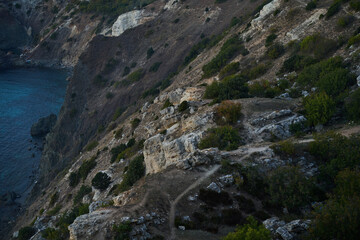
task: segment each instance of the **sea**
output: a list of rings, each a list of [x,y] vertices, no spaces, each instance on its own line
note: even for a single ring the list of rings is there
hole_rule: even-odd
[[[40,68],[15,68],[17,69],[0,70],[0,197],[9,192],[15,192],[17,196],[16,203],[23,204],[31,188],[35,183],[42,151],[44,138],[33,138],[30,134],[31,125],[35,123],[42,117],[46,117],[52,113],[58,115],[64,100],[67,84],[66,78],[69,73],[65,70],[60,70]],[[1,201],[0,204],[0,216],[1,220],[8,217],[2,215],[11,213],[11,211],[2,211]]]

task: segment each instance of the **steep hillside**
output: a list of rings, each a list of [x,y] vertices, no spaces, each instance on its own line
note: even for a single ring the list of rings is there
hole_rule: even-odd
[[[14,227],[14,236],[35,235],[35,239],[219,239],[236,230],[225,239],[240,239],[244,231],[262,239],[356,239],[359,225],[357,214],[360,210],[358,189],[347,182],[359,183],[358,173],[360,145],[359,136],[360,104],[359,5],[357,1],[245,1],[175,1],[150,1],[148,5],[129,12],[120,8],[115,12],[103,9],[89,10],[91,6],[74,1],[70,8],[59,2],[59,10],[54,21],[59,24],[40,38],[39,44],[26,55],[34,62],[59,60],[62,64],[75,66],[67,91],[66,98],[55,127],[47,137],[41,165],[41,175],[31,197],[31,203]]]

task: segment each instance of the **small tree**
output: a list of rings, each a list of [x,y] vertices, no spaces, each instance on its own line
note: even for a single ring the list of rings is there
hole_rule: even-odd
[[[106,173],[100,172],[96,174],[96,175],[92,180],[92,185],[93,187],[102,191],[106,189],[109,185],[111,181],[111,179]]]
[[[320,92],[322,93],[313,94],[305,98],[304,99],[304,105],[306,113],[306,117],[308,120],[309,124],[314,126],[320,124],[324,124],[328,122],[331,118],[333,115],[335,111],[335,104],[333,100],[324,92]]]
[[[348,102],[346,104],[346,111],[347,117],[349,120],[356,121],[360,121],[360,88],[356,90],[350,95]]]
[[[239,103],[234,103],[230,101],[223,101],[219,106],[215,108],[215,115],[216,121],[219,125],[230,124],[234,124],[237,122],[241,115],[241,104]]]
[[[235,232],[230,232],[227,236],[222,239],[224,240],[271,240],[271,232],[264,227],[264,225],[260,224],[256,221],[254,217],[250,216],[246,219],[248,223],[243,225],[236,228]]]

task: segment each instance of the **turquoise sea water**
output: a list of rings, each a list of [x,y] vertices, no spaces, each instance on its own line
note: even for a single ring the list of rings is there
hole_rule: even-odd
[[[52,113],[58,114],[64,99],[67,83],[66,81],[67,71],[37,68],[27,69],[16,69],[0,71],[0,196],[9,191],[13,191],[25,197],[27,192],[34,181],[34,178],[38,170],[39,161],[41,156],[41,146],[44,139],[35,139],[30,136],[30,129],[33,123],[37,122],[39,118],[46,116]]]

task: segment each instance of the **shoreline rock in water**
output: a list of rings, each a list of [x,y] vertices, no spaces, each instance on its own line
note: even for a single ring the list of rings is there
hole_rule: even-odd
[[[49,116],[45,117],[39,119],[38,122],[33,124],[31,128],[31,135],[34,137],[42,137],[49,133],[56,123],[57,117],[55,114],[50,114]]]

